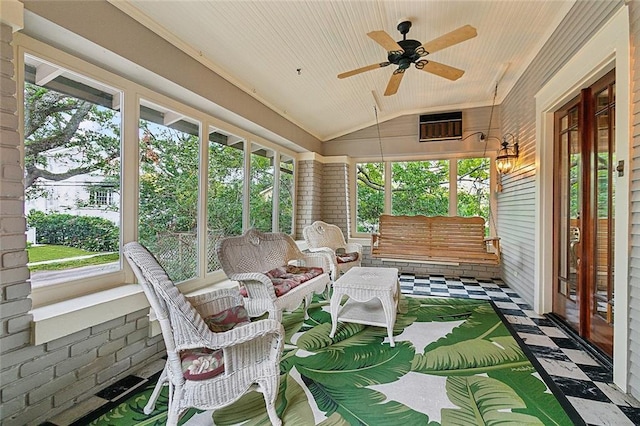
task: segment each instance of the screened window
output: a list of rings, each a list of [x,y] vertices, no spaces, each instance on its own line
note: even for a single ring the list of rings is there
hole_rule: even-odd
[[[197,249],[199,168],[199,126],[196,121],[171,110],[142,101],[140,107],[139,144],[140,155],[139,176],[139,221],[138,230],[140,242],[152,252],[165,269],[172,280],[178,282],[195,277],[198,257]]]
[[[393,215],[424,215],[428,216],[443,215],[448,215],[449,209],[449,162],[445,160],[398,162],[392,163],[391,202]]]
[[[240,234],[250,226],[266,231],[293,232],[295,152],[262,139],[260,144],[248,143],[247,138],[257,136],[181,103],[61,52],[61,57],[71,70],[28,54],[23,55],[24,74],[24,150],[29,266],[31,274],[33,306],[37,307],[82,295],[131,283],[134,277],[123,265],[122,242],[137,240],[149,248],[176,283],[187,282],[184,288],[191,292],[223,278],[215,252],[216,243],[223,237]]]
[[[485,220],[488,235],[492,220],[490,204],[490,166],[491,162],[489,158],[446,159],[394,162],[386,162],[390,167],[390,182],[385,182],[384,163],[356,163],[356,228],[359,233],[376,232],[380,214],[385,212],[395,215],[456,216],[482,216]]]
[[[208,170],[207,211],[207,247],[208,259],[207,272],[212,272],[220,268],[215,249],[217,242],[224,237],[241,234],[243,230],[242,224],[243,212],[244,158],[245,143],[244,139],[222,130],[210,127],[209,131]]]
[[[457,160],[457,216],[479,216],[484,217],[488,227],[490,217],[490,158],[470,158],[466,159]]]
[[[371,233],[376,231],[379,217],[384,211],[384,196],[385,192],[384,171],[384,164],[380,162],[376,163],[358,163],[356,166],[357,191],[356,216],[356,224],[357,232]]]
[[[278,208],[279,216],[279,231],[289,234],[293,233],[294,198],[294,184],[295,180],[294,167],[294,160],[291,156],[280,155],[279,182],[279,204]]]
[[[272,230],[273,215],[274,177],[274,151],[253,143],[251,146],[250,185],[249,194],[250,220],[251,226],[259,230],[267,232]]]
[[[34,289],[52,284],[119,271],[121,267],[119,254],[120,234],[121,120],[119,106],[122,95],[119,90],[29,55],[24,56],[24,129],[25,207],[30,236],[28,251],[32,285]],[[86,267],[80,272],[76,269],[82,266]]]

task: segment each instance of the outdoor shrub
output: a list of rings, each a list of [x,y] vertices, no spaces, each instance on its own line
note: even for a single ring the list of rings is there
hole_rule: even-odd
[[[68,246],[90,251],[99,252],[118,251],[119,243],[119,229],[109,220],[96,217],[54,213],[48,214],[32,210],[27,216],[28,226],[36,228],[36,241],[40,244],[54,244]]]

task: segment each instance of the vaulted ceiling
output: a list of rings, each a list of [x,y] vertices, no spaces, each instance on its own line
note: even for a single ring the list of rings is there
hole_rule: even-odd
[[[436,112],[491,105],[496,94],[496,103],[500,103],[561,21],[575,0],[544,1],[536,0],[375,0],[342,1],[324,0],[305,1],[247,0],[180,1],[111,0],[113,4],[272,109],[323,141],[329,140],[374,124],[376,112],[380,122],[408,114]],[[372,31],[383,30],[395,40],[403,40],[396,26],[401,20],[411,20],[412,26],[406,37],[425,43],[465,25],[472,25],[477,31],[477,36],[430,54],[427,58],[465,71],[463,76],[454,81],[411,67],[407,69],[396,95],[383,96],[396,64],[379,68],[342,79],[337,78],[338,74],[369,65],[387,61],[387,51],[366,34]]]

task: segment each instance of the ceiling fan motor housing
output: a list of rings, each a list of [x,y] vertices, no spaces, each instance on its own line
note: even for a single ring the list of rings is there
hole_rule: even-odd
[[[402,40],[397,43],[402,47],[403,51],[392,51],[388,53],[388,61],[393,64],[398,65],[405,63],[409,64],[414,62],[420,59],[421,55],[416,53],[416,49],[422,45],[419,41],[408,39],[410,40]]]

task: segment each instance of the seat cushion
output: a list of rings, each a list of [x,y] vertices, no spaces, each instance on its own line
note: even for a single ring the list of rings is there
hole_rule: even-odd
[[[212,350],[204,348],[198,348],[189,350],[181,351],[180,355],[182,366],[183,377],[187,380],[204,380],[212,378],[220,374],[224,371],[223,350]]]
[[[275,268],[265,273],[273,283],[275,293],[277,297],[282,296],[295,287],[320,275],[324,272],[320,267],[303,267],[292,265],[287,265]],[[246,288],[241,287],[240,291],[243,296],[247,298],[247,293]]]
[[[352,252],[348,253],[337,253],[336,259],[338,263],[347,263],[351,262],[356,261],[359,259],[359,253],[357,252]]]
[[[224,332],[230,330],[235,327],[244,324],[249,323],[250,321],[248,313],[244,306],[238,305],[204,318],[204,321],[212,332]]]
[[[266,274],[273,283],[276,296],[282,296],[292,289],[307,281],[308,281],[322,274],[323,272],[322,268],[316,267],[303,267],[292,265],[287,265],[270,270]]]

